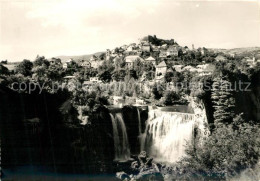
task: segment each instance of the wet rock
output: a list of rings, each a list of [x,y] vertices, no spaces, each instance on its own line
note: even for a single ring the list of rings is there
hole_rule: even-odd
[[[130,176],[128,175],[124,172],[118,172],[117,174],[117,178],[119,178],[122,180],[127,179],[139,181],[164,181],[163,176],[160,172],[159,168],[158,167],[155,163],[151,162],[153,161],[153,158],[148,157],[147,153],[144,151],[142,151],[136,158],[136,160],[131,163],[130,169],[131,171]]]
[[[124,172],[122,171],[123,172],[118,172],[116,173],[116,177],[120,179],[121,180],[127,181],[130,180],[130,176]]]

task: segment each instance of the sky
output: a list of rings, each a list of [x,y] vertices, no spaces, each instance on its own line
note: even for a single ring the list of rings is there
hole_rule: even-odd
[[[213,1],[181,0],[0,0],[0,60],[17,61],[21,61],[24,59],[34,60],[37,55],[42,55],[48,58],[55,56],[68,55],[83,55],[103,51],[134,42],[146,35],[155,35],[160,38],[167,39],[173,38],[182,46],[186,46],[191,47],[193,43],[197,49],[198,47],[215,48],[231,48],[260,46],[260,0],[239,1],[235,0],[228,1],[220,0]]]

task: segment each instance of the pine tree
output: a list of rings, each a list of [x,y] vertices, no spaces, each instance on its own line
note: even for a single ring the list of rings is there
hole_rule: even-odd
[[[214,117],[215,121],[214,121],[216,126],[219,124],[223,124],[230,123],[232,120],[234,115],[234,111],[233,110],[235,106],[235,102],[233,96],[233,90],[230,88],[232,87],[230,82],[228,81],[227,77],[219,76],[213,80],[212,91],[212,99],[214,111]]]

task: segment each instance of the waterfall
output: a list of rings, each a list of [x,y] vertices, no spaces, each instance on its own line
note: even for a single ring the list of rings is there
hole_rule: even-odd
[[[121,113],[116,113],[114,118],[113,114],[110,113],[111,118],[112,122],[113,132],[114,143],[115,155],[115,160],[128,160],[130,157],[130,152],[128,138],[126,130],[126,127]]]
[[[164,162],[168,162],[172,163],[178,161],[185,153],[185,149],[184,145],[185,145],[187,141],[191,141],[193,136],[194,122],[194,114],[171,112],[163,112],[159,110],[149,110],[149,117],[146,123],[146,129],[142,140],[141,149],[146,151],[157,161]]]
[[[138,125],[139,135],[141,135],[141,122],[140,111],[137,107],[138,120]]]

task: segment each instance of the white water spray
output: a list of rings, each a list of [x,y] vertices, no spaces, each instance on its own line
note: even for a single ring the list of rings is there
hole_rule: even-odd
[[[126,130],[126,127],[121,113],[117,113],[116,112],[115,117],[110,113],[111,118],[112,122],[113,132],[114,143],[115,153],[115,160],[120,160],[120,161],[124,160],[128,160],[130,157],[130,152],[128,138]]]

